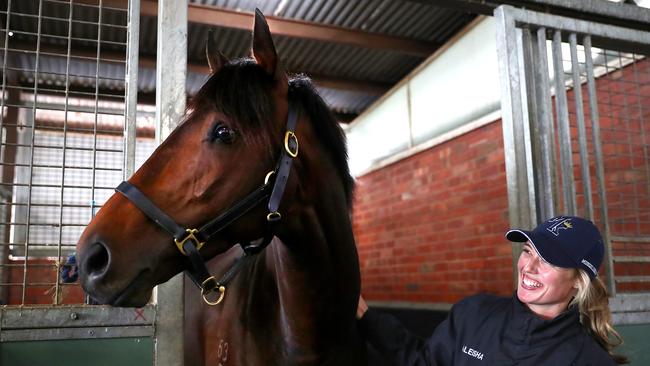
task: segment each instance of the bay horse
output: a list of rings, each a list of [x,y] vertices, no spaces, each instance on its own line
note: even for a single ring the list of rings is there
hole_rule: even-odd
[[[211,76],[190,103],[184,120],[128,181],[122,183],[85,229],[77,245],[80,284],[97,303],[140,308],[148,302],[154,287],[186,269],[201,291],[186,286],[186,365],[365,365],[365,346],[356,329],[355,313],[360,289],[360,273],[350,216],[354,182],[348,170],[345,136],[309,79],[303,76],[289,78],[283,70],[264,16],[256,9],[253,32],[252,57],[229,60],[215,50],[209,36],[207,50]]]

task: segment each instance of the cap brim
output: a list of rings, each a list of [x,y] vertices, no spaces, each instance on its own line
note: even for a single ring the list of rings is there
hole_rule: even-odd
[[[527,231],[518,229],[508,230],[505,236],[509,241],[516,242],[530,242],[539,256],[545,261],[557,267],[570,268],[576,268],[577,264],[572,261],[569,256],[564,253],[561,247],[552,249],[551,246],[555,245],[552,238],[548,238],[533,231]]]

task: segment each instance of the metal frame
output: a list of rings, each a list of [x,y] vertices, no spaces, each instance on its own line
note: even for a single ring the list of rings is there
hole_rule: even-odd
[[[187,20],[188,0],[161,0],[158,4],[158,28],[156,75],[157,86],[156,91],[156,137],[157,143],[161,143],[180,122],[185,113],[187,60]],[[167,282],[158,286],[157,291],[157,305],[158,311],[154,360],[156,365],[170,366],[183,365],[184,358],[184,274],[180,273]]]
[[[132,174],[135,166],[135,147],[137,108],[137,89],[139,34],[140,0],[130,0],[128,12],[127,56],[125,82],[125,112],[100,107],[100,99],[105,97],[99,91],[100,70],[98,61],[95,70],[95,93],[80,93],[93,98],[93,107],[69,105],[70,92],[68,80],[75,76],[71,71],[71,49],[73,14],[72,4],[68,16],[68,42],[65,73],[66,81],[63,96],[65,102],[63,107],[45,103],[37,98],[41,89],[35,76],[33,89],[12,86],[7,80],[7,71],[20,71],[8,67],[9,51],[9,32],[5,32],[2,91],[8,90],[33,92],[34,97],[32,103],[8,98],[0,98],[1,107],[30,108],[30,113],[26,115],[28,123],[18,123],[9,121],[10,127],[33,131],[37,122],[37,110],[61,110],[65,115],[62,130],[62,164],[55,166],[43,165],[34,161],[34,149],[47,147],[37,144],[33,133],[23,134],[22,140],[10,145],[31,151],[28,164],[15,163],[3,164],[22,169],[29,177],[29,184],[9,184],[29,191],[34,187],[72,187],[64,182],[67,170],[83,168],[67,162],[66,151],[78,149],[93,155],[92,171],[93,181],[89,189],[104,188],[113,189],[95,185],[95,170],[124,171],[124,178]],[[141,309],[78,305],[61,305],[58,296],[61,283],[56,280],[54,306],[32,306],[25,303],[25,285],[22,291],[23,304],[19,306],[0,306],[0,342],[22,341],[138,337],[156,337],[157,305],[148,305]],[[98,136],[107,132],[99,129],[98,114],[125,115],[124,149],[109,149],[98,146]],[[36,168],[50,168],[61,169],[60,184],[33,184],[31,172]],[[122,168],[109,169],[97,167],[97,153],[124,153],[124,164]],[[69,127],[67,112],[95,113],[95,119],[92,129]],[[68,148],[67,141],[69,132],[92,133],[92,148]],[[49,205],[59,211],[58,226],[64,227],[63,210],[68,207],[90,209],[92,214],[97,207],[95,202],[87,205],[68,205],[63,203],[63,188],[61,190],[58,204]],[[6,207],[16,206],[29,217],[32,200],[21,206],[10,201]],[[24,225],[25,239],[25,256],[29,255],[29,221]],[[3,200],[11,199],[11,192],[2,185]],[[101,34],[102,26],[98,26],[97,43],[104,43]],[[101,24],[103,4],[100,0],[97,9]],[[62,254],[60,230],[57,253],[60,258]],[[9,125],[0,115],[0,129]],[[36,36],[40,38],[40,26],[43,15],[39,12],[39,30]],[[34,73],[38,77],[40,62],[36,62]],[[10,16],[7,16],[7,23],[3,25],[5,29],[10,29]],[[40,41],[33,56],[40,56]],[[100,48],[97,47],[96,59],[100,60]],[[8,2],[7,15],[11,8],[11,0]],[[38,9],[42,9],[44,0],[40,1]],[[0,255],[0,259],[4,259],[4,250]],[[54,273],[58,275],[58,266]]]
[[[503,4],[494,12],[497,23],[497,52],[500,67],[502,98],[502,116],[510,221],[511,226],[530,227],[559,212],[582,215],[594,219],[594,206],[590,179],[582,179],[583,207],[579,210],[576,201],[576,192],[570,133],[567,95],[561,47],[563,41],[568,43],[571,56],[571,83],[582,86],[573,88],[574,96],[581,177],[591,177],[583,104],[582,85],[586,83],[591,121],[593,155],[603,232],[606,243],[606,257],[605,266],[610,294],[617,295],[616,281],[650,281],[650,276],[614,276],[611,240],[620,238],[611,236],[607,202],[594,71],[594,63],[591,55],[592,43],[600,47],[610,47],[615,50],[641,51],[650,56],[650,33],[642,31],[518,9]],[[547,40],[551,34],[554,77],[555,105],[557,116],[561,168],[556,178],[555,137],[547,60]],[[634,317],[627,313],[626,306],[618,306],[625,315],[614,315],[622,322],[650,322],[650,294],[620,294],[615,299],[636,299],[634,303],[645,303],[641,312],[636,311]],[[577,49],[581,41],[585,51],[584,63],[586,78],[584,83],[579,70]],[[633,257],[628,261],[647,262],[644,258]],[[613,301],[615,308],[625,300]],[[513,256],[513,267],[516,273],[516,256]],[[620,262],[624,257],[616,257]]]

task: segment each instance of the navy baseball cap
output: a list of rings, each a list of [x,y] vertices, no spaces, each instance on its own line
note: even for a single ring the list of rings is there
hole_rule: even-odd
[[[596,277],[604,256],[604,245],[602,237],[596,226],[590,221],[579,217],[567,216],[558,216],[544,222],[531,231],[516,229],[509,230],[505,235],[508,240],[514,242],[530,242],[540,256],[547,262],[558,267],[584,269],[592,278]]]

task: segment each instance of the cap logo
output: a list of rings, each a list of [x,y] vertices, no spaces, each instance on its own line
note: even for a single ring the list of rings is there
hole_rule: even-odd
[[[556,236],[559,236],[561,230],[565,230],[572,229],[573,227],[571,223],[571,219],[569,218],[563,218],[562,217],[555,219],[549,221],[554,222],[554,224],[553,225],[547,228],[547,230]]]
[[[597,271],[595,267],[589,262],[587,260],[583,259],[581,262],[582,264],[586,266],[592,271],[594,275],[597,275]]]

